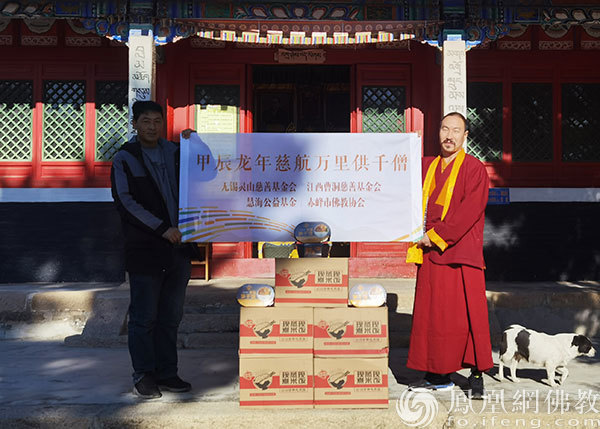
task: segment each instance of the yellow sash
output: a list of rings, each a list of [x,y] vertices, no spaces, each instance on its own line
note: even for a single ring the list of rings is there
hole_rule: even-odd
[[[465,152],[461,148],[454,162],[448,181],[441,219],[442,221],[447,214],[459,171],[465,158]],[[425,221],[425,215],[429,197],[433,191],[432,185],[434,181],[435,172],[441,160],[441,156],[438,156],[429,167],[425,179],[423,186],[423,209],[424,223]],[[423,250],[417,247],[417,243],[413,243],[407,250],[406,263],[413,263],[422,264],[423,260]]]

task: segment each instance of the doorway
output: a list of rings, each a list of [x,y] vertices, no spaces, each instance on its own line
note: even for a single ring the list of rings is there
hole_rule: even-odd
[[[253,132],[350,132],[351,114],[350,91],[350,66],[343,65],[329,66],[310,65],[270,66],[259,66],[253,67],[254,119]]]
[[[327,66],[307,65],[258,65],[253,67],[253,77],[254,115],[253,132],[273,132],[277,133],[292,132],[311,133],[309,132],[348,133],[351,129],[351,76],[350,66],[344,65]],[[350,257],[350,242],[333,242],[329,254],[333,257]]]

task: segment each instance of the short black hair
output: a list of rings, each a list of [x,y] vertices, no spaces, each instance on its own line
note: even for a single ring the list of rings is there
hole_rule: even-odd
[[[137,121],[142,114],[148,112],[156,112],[161,114],[161,116],[164,116],[163,112],[163,108],[157,103],[153,101],[137,101],[132,105],[133,119]]]
[[[469,131],[469,125],[468,121],[464,115],[459,112],[454,111],[454,112],[447,113],[447,114],[443,116],[441,122],[447,117],[452,116],[456,116],[463,120],[465,131]]]

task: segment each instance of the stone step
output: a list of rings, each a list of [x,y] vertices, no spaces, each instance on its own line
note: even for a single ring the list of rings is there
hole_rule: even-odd
[[[184,310],[184,314],[239,314],[240,306],[237,302],[234,304],[224,303],[218,302],[200,305],[196,305],[190,302],[186,299]]]
[[[220,332],[198,333],[180,333],[178,336],[178,347],[186,349],[208,349],[216,347],[227,348],[239,348],[239,337],[237,332]],[[65,337],[65,345],[76,347],[127,347],[127,336],[125,335],[106,337],[90,337],[76,334]],[[391,347],[408,347],[410,336],[410,330],[402,333],[398,332],[391,333],[389,341]]]
[[[45,285],[0,285],[0,339],[30,338],[49,339],[69,337],[68,343],[92,346],[122,346],[126,344],[126,327],[129,293],[128,284],[49,284]],[[552,334],[560,332],[578,332],[593,338],[600,334],[600,282],[576,282],[512,283],[488,282],[488,304],[493,345],[498,345],[503,328],[515,323]],[[193,280],[188,287],[181,330],[181,347],[213,347],[220,344],[229,347],[236,347],[240,307],[236,300],[237,289],[244,283],[260,283],[273,284],[273,279],[217,279],[207,282]],[[390,342],[392,346],[405,346],[410,332],[412,307],[414,298],[414,280],[398,279],[351,279],[350,283],[381,283],[388,292]]]
[[[238,332],[239,324],[239,313],[233,314],[206,313],[194,314],[186,313],[183,318],[179,330],[180,334],[206,333],[233,332]]]
[[[180,326],[179,333],[225,332],[238,332],[239,322],[239,308],[237,312],[233,314],[229,313],[222,314],[218,313],[185,313]],[[394,313],[390,311],[388,318],[390,332],[401,332],[410,331],[411,323],[411,315],[403,313]]]
[[[8,321],[0,323],[0,340],[61,340],[69,336],[80,335],[83,329],[83,324],[79,324],[68,318],[61,320],[51,320],[40,322],[30,322]]]
[[[179,337],[180,346],[184,348],[197,349],[219,347],[231,347],[238,348],[239,344],[237,332],[221,332],[217,333],[214,332],[210,333],[198,333],[184,334]]]
[[[211,349],[216,347],[223,348],[238,348],[239,344],[237,332],[206,332],[204,333],[180,333],[178,336],[178,347],[185,349]],[[127,347],[127,335],[97,336],[93,336],[78,334],[65,337],[64,341],[66,345],[74,347],[105,347],[109,348],[118,347]]]

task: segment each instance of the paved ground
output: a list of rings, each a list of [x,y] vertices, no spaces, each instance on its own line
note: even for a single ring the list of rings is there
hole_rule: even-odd
[[[405,367],[407,349],[392,349],[390,356],[390,406],[388,410],[243,410],[238,407],[238,352],[232,348],[214,348],[206,350],[180,350],[180,373],[194,385],[193,392],[181,394],[165,392],[163,398],[151,401],[138,400],[131,392],[129,357],[126,348],[70,348],[58,341],[0,341],[0,427],[181,427],[277,427],[408,427],[403,424],[411,419],[404,408],[403,421],[397,412],[398,398],[406,399],[406,384],[419,378],[420,374]],[[598,417],[600,409],[600,359],[578,359],[569,364],[570,376],[565,385],[553,390],[545,382],[545,371],[541,369],[520,369],[521,383],[498,382],[494,375],[485,375],[486,386],[490,394],[490,400],[469,402],[459,386],[451,392],[438,393],[435,400],[421,398],[430,409],[435,402],[438,410],[430,427],[464,427],[494,427],[491,419],[528,419],[529,428],[538,424],[529,420],[539,418],[550,424],[554,420],[568,416],[572,423]],[[465,383],[466,370],[453,376],[458,384]],[[419,412],[418,398],[409,398],[417,403],[400,402]],[[524,413],[514,408],[519,406],[527,408]],[[595,427],[568,425],[564,427]],[[522,397],[527,391],[528,399]]]
[[[219,347],[218,340],[210,347],[180,350],[180,374],[194,385],[193,392],[182,394],[165,393],[161,400],[141,401],[131,393],[130,364],[127,349],[114,342],[109,343],[115,347],[67,347],[62,338],[81,332],[83,324],[99,310],[121,308],[128,292],[124,285],[63,285],[0,285],[0,315],[4,316],[0,334],[0,428],[231,428],[340,428],[426,427],[431,428],[593,428],[600,428],[600,353],[594,358],[576,359],[569,364],[570,376],[564,386],[552,389],[547,383],[544,369],[520,368],[521,383],[498,382],[495,368],[484,378],[490,397],[484,401],[469,401],[460,387],[466,382],[467,370],[454,375],[458,385],[454,390],[429,396],[407,393],[406,385],[422,375],[405,367],[407,348],[393,347],[390,353],[390,404],[388,410],[245,410],[238,407],[238,358],[236,347]],[[536,284],[488,284],[488,299],[499,324],[524,320],[548,328],[572,321],[572,327],[598,333],[600,286],[596,283],[569,284],[551,282]],[[194,284],[188,291],[189,302],[230,302],[241,279]],[[410,281],[388,280],[385,285],[400,317],[409,317],[414,286]],[[116,322],[102,319],[97,325],[98,331],[104,326],[119,326],[124,316],[119,310]],[[597,335],[593,341],[600,352]]]

